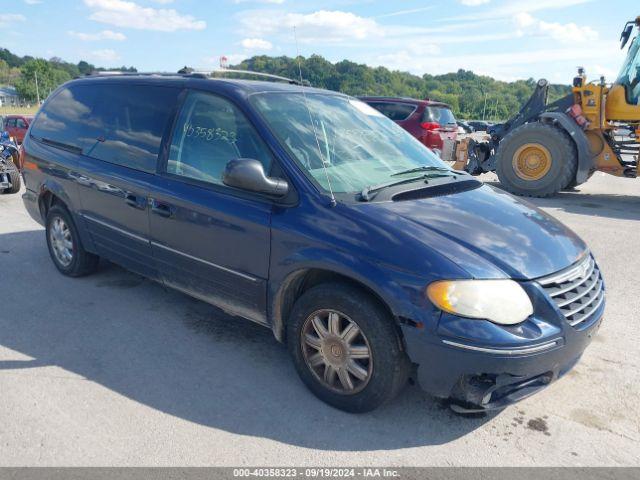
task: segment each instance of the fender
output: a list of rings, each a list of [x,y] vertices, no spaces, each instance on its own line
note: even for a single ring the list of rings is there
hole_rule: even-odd
[[[338,251],[314,248],[297,252],[290,257],[284,259],[274,266],[270,276],[268,291],[268,316],[276,339],[283,341],[286,321],[282,308],[288,287],[311,268],[341,275],[368,288],[387,306],[396,319],[402,317],[417,321],[427,321],[436,317],[431,314],[429,303],[424,295],[424,289],[428,282],[426,278],[419,277],[403,271],[390,270],[390,266],[377,265],[362,258]]]
[[[64,202],[71,215],[76,226],[83,246],[87,251],[95,253],[96,251],[93,241],[86,227],[84,218],[77,213],[80,209],[67,193],[64,187],[52,177],[47,177],[40,187],[37,200],[40,212],[43,219],[43,226],[46,221],[44,214],[43,196],[48,192],[54,195]]]
[[[558,112],[545,112],[540,115],[541,122],[549,122],[560,127],[568,133],[576,145],[578,156],[578,166],[576,176],[576,183],[581,184],[587,181],[590,172],[594,167],[594,159],[590,152],[589,142],[584,132],[569,116],[564,113]]]

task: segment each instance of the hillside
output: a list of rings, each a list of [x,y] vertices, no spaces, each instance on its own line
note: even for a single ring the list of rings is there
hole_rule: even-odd
[[[375,68],[345,60],[333,64],[317,54],[307,58],[301,58],[302,77],[310,81],[313,86],[342,92],[352,95],[379,95],[402,96],[417,98],[430,98],[448,103],[459,118],[475,119],[482,118],[486,95],[486,117],[494,119],[506,119],[514,115],[530,96],[534,89],[536,80],[532,79],[509,82],[498,81],[490,77],[477,75],[472,72],[461,69],[454,73],[439,75],[424,74],[422,77],[405,72],[391,71],[383,67]],[[275,74],[293,78],[299,78],[298,62],[293,58],[285,57],[254,56],[233,67],[238,68]],[[549,102],[570,93],[570,89],[568,85],[551,85]]]
[[[434,99],[448,103],[459,118],[483,118],[483,109],[487,119],[502,120],[512,117],[530,96],[534,88],[535,79],[504,82],[461,69],[454,73],[418,76],[406,72],[392,71],[383,67],[375,68],[345,60],[333,64],[317,54],[306,58],[300,57],[303,78],[310,81],[313,86],[342,92],[353,95],[384,95]],[[46,60],[28,56],[20,57],[6,49],[0,48],[0,85],[14,85],[20,96],[31,102],[36,99],[35,77],[37,73],[40,98],[44,98],[58,85],[72,78],[94,71],[106,70],[84,61],[73,64],[56,57]],[[236,68],[275,74],[298,79],[298,62],[292,57],[255,56],[235,66]],[[550,102],[570,92],[569,86],[553,84],[550,89]],[[134,67],[123,67],[114,70],[137,71]]]

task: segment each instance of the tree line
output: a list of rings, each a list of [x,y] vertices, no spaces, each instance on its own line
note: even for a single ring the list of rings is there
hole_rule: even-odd
[[[407,72],[393,71],[383,67],[372,67],[347,60],[332,63],[317,54],[309,57],[288,57],[254,56],[231,68],[242,69],[279,75],[291,78],[298,78],[301,70],[302,77],[315,87],[338,91],[351,95],[399,96],[423,99],[428,98],[449,104],[458,118],[504,120],[513,116],[528,99],[535,88],[536,81],[532,78],[510,82],[499,81],[487,76],[478,75],[468,70],[460,69],[456,72],[439,75],[426,74],[419,76]],[[85,61],[73,64],[56,57],[46,60],[28,56],[20,57],[5,49],[0,49],[0,84],[14,85],[19,95],[30,101],[36,101],[37,92],[42,100],[60,84],[73,78],[95,71],[138,71],[133,67],[106,69],[95,66]],[[549,91],[549,102],[570,93],[569,85],[552,85]],[[36,75],[38,80],[38,93],[36,90]]]
[[[432,99],[449,104],[457,118],[475,119],[488,118],[495,120],[505,120],[515,115],[532,94],[536,84],[533,78],[511,82],[500,81],[462,69],[456,72],[439,75],[425,74],[421,76],[399,71],[392,71],[384,67],[372,67],[346,60],[335,63],[330,62],[317,54],[306,58],[255,56],[242,62],[234,68],[263,72],[298,79],[301,71],[303,79],[308,80],[312,86],[341,92],[351,95],[401,96],[422,99]],[[570,86],[553,84],[549,88],[549,101],[551,102],[570,93]]]
[[[0,85],[10,85],[15,87],[18,95],[28,101],[36,102],[37,98],[44,99],[59,85],[74,78],[96,71],[123,71],[136,72],[136,68],[123,66],[118,68],[107,69],[99,67],[85,61],[81,61],[75,64],[64,61],[58,57],[53,57],[48,60],[29,56],[20,57],[5,49],[0,47]]]

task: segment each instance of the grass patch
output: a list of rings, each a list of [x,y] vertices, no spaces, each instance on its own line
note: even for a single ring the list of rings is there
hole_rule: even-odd
[[[29,107],[22,107],[4,106],[0,106],[0,115],[20,114],[27,115],[35,115],[38,109],[37,105]]]

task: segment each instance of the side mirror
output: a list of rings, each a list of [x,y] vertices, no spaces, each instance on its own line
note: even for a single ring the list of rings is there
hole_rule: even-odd
[[[222,180],[225,185],[249,191],[256,192],[281,197],[287,194],[288,190],[288,183],[283,179],[267,177],[265,173],[262,165],[258,160],[247,158],[238,158],[228,162],[223,173]]]

